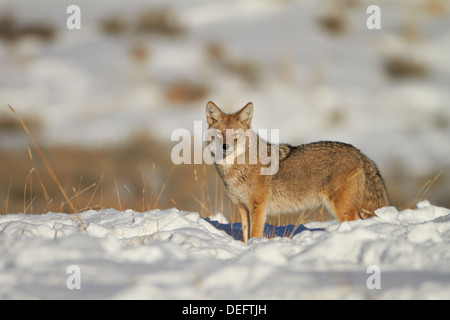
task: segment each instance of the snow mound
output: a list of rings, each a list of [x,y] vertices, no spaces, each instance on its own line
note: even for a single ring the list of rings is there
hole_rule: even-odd
[[[82,228],[80,221],[75,215],[52,213],[40,215],[12,214],[0,216],[0,299],[209,299],[325,299],[369,298],[388,299],[431,298],[450,299],[450,210],[432,205],[425,201],[418,204],[417,209],[400,211],[392,207],[378,209],[376,217],[368,220],[339,223],[335,220],[309,223],[298,233],[291,238],[283,237],[252,239],[246,245],[194,213],[173,209],[144,212],[108,210],[81,212],[79,216],[87,229]],[[79,290],[67,284],[74,279],[73,265],[78,271]]]

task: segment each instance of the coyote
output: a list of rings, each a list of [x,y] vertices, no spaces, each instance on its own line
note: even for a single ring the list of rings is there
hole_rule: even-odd
[[[206,110],[209,129],[215,129],[214,145],[222,146],[223,151],[213,147],[210,149],[212,154],[222,153],[223,159],[216,157],[214,164],[232,202],[237,206],[242,222],[243,241],[247,242],[250,237],[262,237],[266,215],[298,212],[323,204],[340,222],[373,217],[375,210],[388,205],[388,198],[384,182],[374,162],[352,145],[339,142],[323,141],[296,146],[285,144],[272,145],[258,136],[250,127],[253,113],[253,106],[251,102],[234,114],[225,114],[212,102],[208,102]],[[267,153],[276,152],[278,162],[278,171],[271,175],[262,175],[260,169],[269,165],[261,163],[259,154],[254,163],[249,163],[249,152],[245,154],[246,162],[230,161],[221,161],[231,158],[235,160],[245,151],[250,151],[252,146],[257,148],[266,147]]]

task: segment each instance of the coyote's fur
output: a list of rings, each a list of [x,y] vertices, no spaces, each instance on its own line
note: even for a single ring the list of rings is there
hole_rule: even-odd
[[[323,204],[340,222],[344,221],[373,217],[375,210],[389,204],[384,182],[374,162],[352,145],[339,142],[321,141],[293,147],[287,144],[276,145],[278,154],[278,171],[272,175],[262,175],[260,169],[269,165],[262,164],[258,156],[256,163],[248,163],[248,155],[244,156],[247,161],[243,164],[236,162],[215,161],[216,168],[232,201],[238,208],[242,221],[243,239],[246,243],[250,237],[262,237],[266,215],[297,212]],[[265,144],[269,154],[271,151],[270,144],[259,137],[250,127],[253,111],[253,104],[249,103],[239,111],[233,114],[225,114],[212,102],[208,102],[206,110],[209,129],[215,129],[224,151],[224,158],[237,158],[239,152],[250,149],[250,143]],[[227,135],[227,129],[235,130],[240,129],[247,132],[241,147],[230,148],[231,144],[237,142],[238,134]]]

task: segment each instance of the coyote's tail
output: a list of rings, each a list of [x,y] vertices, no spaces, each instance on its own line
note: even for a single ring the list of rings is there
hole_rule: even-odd
[[[366,181],[362,205],[363,217],[368,218],[375,215],[374,211],[382,207],[389,205],[389,201],[384,181],[378,169],[374,163],[370,159],[366,158],[364,161],[364,169]]]

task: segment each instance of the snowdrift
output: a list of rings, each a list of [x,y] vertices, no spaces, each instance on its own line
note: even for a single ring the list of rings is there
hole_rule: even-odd
[[[196,213],[179,211],[174,209],[143,212],[107,210],[81,212],[80,217],[86,227],[85,231],[75,215],[52,213],[40,215],[11,214],[0,216],[0,299],[264,299],[405,299],[450,298],[450,209],[433,206],[427,200],[418,204],[417,209],[400,211],[392,207],[378,209],[376,217],[368,220],[339,223],[335,220],[311,223],[301,227],[292,237],[277,237],[270,239],[251,239],[247,245],[235,239],[222,229],[233,228],[231,224],[210,223]],[[70,285],[76,274],[79,289]]]

